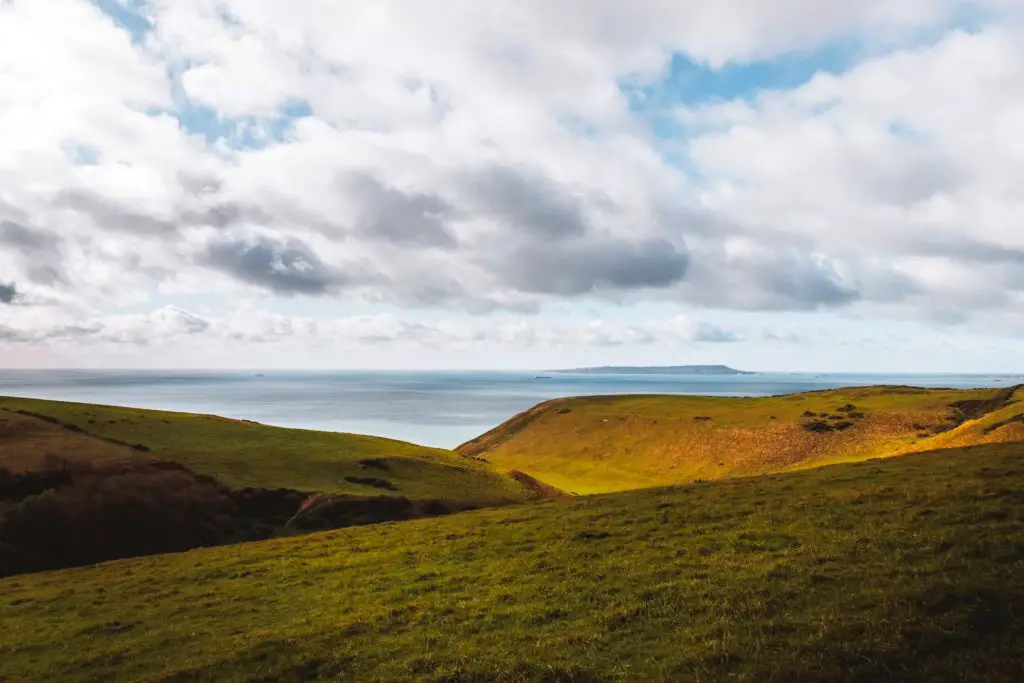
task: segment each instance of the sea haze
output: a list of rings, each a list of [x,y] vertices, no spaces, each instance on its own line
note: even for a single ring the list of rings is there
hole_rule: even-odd
[[[547,399],[574,395],[651,393],[732,396],[765,396],[847,386],[897,384],[936,387],[1000,387],[1024,381],[1019,375],[893,375],[766,373],[732,376],[640,375],[607,375],[531,372],[450,371],[440,372],[358,371],[287,372],[279,371],[158,371],[0,370],[0,395],[41,398],[214,414],[283,426],[379,435],[427,445],[451,448],[474,437],[519,412]]]

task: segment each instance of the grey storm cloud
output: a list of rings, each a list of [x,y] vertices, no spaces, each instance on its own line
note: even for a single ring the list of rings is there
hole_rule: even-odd
[[[579,199],[545,176],[526,170],[507,167],[493,167],[467,174],[461,180],[460,185],[469,203],[478,210],[504,221],[531,235],[553,239],[580,236],[587,232],[588,226]]]
[[[60,243],[60,238],[51,233],[33,229],[12,221],[0,221],[0,242],[15,247],[26,253],[36,253],[56,248]]]
[[[62,250],[63,239],[50,232],[29,227],[23,224],[9,220],[0,222],[0,244],[10,248],[17,252],[25,264],[25,269],[29,280],[42,284],[51,285],[65,281]]]
[[[838,307],[850,304],[862,298],[860,292],[852,285],[843,281],[830,263],[790,250],[775,250],[763,246],[758,253],[739,257],[730,257],[718,252],[694,254],[694,265],[683,292],[687,300],[706,306],[750,310],[812,310],[825,307]]]
[[[778,269],[768,268],[757,274],[757,282],[768,291],[776,295],[783,301],[802,303],[810,307],[847,305],[859,298],[858,291],[841,282],[835,274],[828,269],[803,263],[790,268]]]
[[[279,241],[263,238],[254,242],[225,240],[218,241],[208,244],[201,260],[208,266],[232,276],[240,281],[259,286],[282,295],[307,294],[312,295],[323,294],[333,289],[344,287],[352,282],[352,278],[334,267],[324,263],[308,245],[297,239]]]
[[[7,283],[9,284],[0,283],[0,303],[7,304],[13,303],[17,295],[17,289],[14,283]]]
[[[456,240],[446,226],[446,220],[454,214],[453,206],[438,195],[403,191],[385,184],[370,175],[358,175],[344,179],[341,183],[343,191],[350,194],[360,206],[355,228],[357,232],[369,238],[413,246],[449,248],[456,246]]]
[[[676,284],[686,276],[690,258],[665,240],[651,240],[637,243],[614,239],[547,243],[525,242],[506,258],[491,265],[504,283],[521,291],[543,294],[570,296],[580,295],[599,290],[629,290],[645,288],[665,288]]]

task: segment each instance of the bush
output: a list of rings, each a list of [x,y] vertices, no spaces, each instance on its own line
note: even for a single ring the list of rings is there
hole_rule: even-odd
[[[0,540],[5,546],[16,549],[22,558],[20,571],[73,566],[132,556],[175,551],[224,542],[232,530],[234,505],[220,489],[185,472],[138,468],[114,472],[92,473],[77,478],[68,485],[27,497],[6,514],[0,524]]]

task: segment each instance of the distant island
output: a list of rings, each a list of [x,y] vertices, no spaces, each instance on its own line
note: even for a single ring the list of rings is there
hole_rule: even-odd
[[[758,373],[747,371],[739,370],[723,365],[681,365],[679,366],[605,366],[555,370],[550,372],[565,373],[596,374],[669,374],[692,375],[752,375]]]

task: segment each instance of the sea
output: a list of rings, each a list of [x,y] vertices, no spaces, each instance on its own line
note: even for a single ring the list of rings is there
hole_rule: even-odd
[[[579,395],[656,394],[731,396],[768,396],[831,388],[886,384],[962,388],[1009,386],[1024,382],[1023,375],[783,373],[761,373],[746,375],[685,375],[605,374],[493,371],[276,371],[0,370],[0,395],[62,400],[220,415],[280,426],[375,435],[450,449],[475,437],[520,412],[546,399]]]

